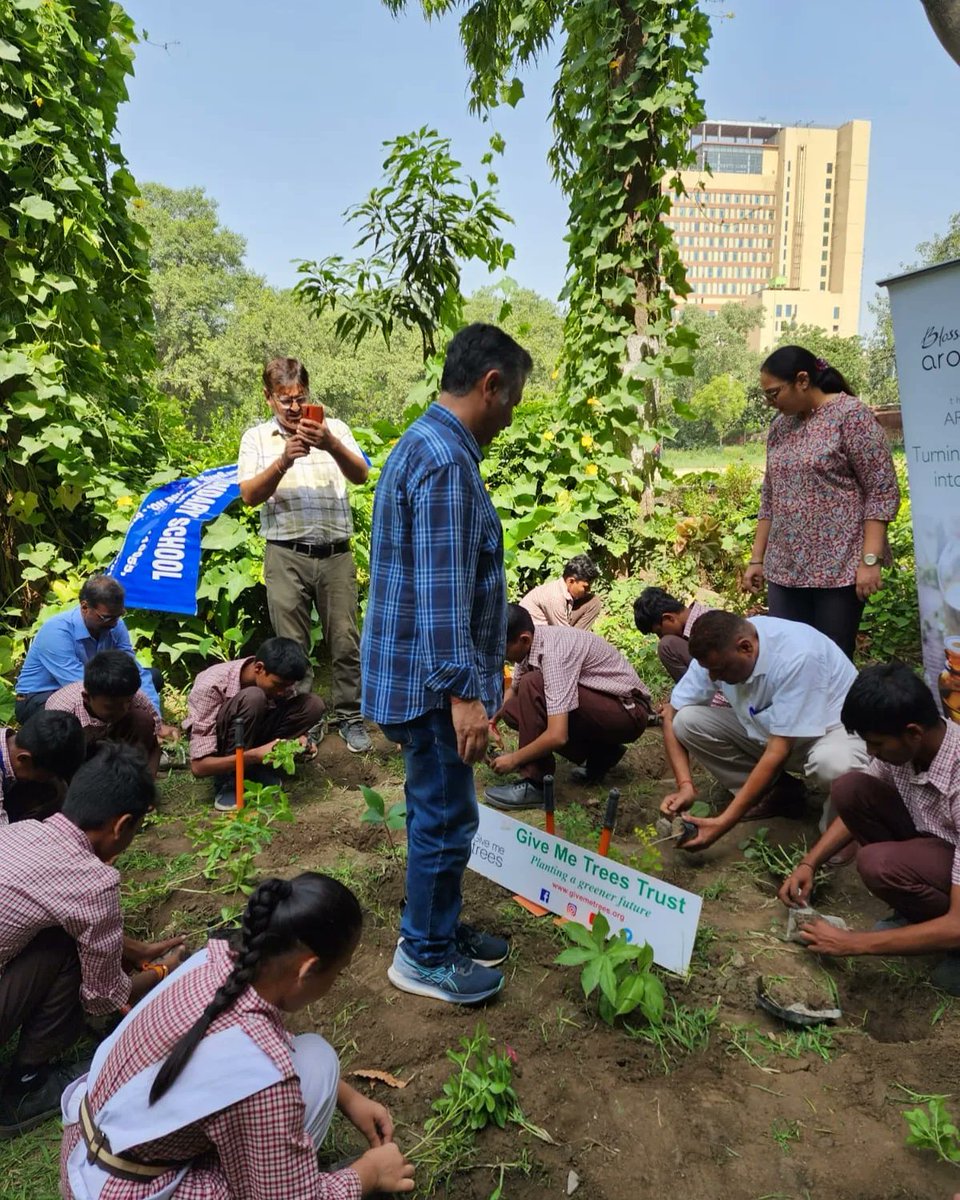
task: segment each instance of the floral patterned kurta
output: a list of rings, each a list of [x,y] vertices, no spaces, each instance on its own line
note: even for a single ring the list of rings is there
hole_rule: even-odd
[[[862,556],[864,520],[891,521],[899,508],[900,493],[885,433],[868,408],[857,399],[840,393],[804,418],[781,413],[771,424],[767,441],[767,455],[759,518],[772,521],[764,562],[766,580],[787,587],[833,588],[853,585]]]

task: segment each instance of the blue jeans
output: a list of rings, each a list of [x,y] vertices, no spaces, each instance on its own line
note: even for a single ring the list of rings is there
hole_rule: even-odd
[[[478,826],[478,809],[472,767],[464,763],[457,754],[456,738],[449,709],[433,710],[405,723],[381,725],[385,737],[401,746],[404,754],[407,839],[407,899],[399,930],[404,939],[404,952],[425,966],[436,966],[449,961],[455,949],[455,932],[462,904],[461,883],[470,855],[472,840]]]

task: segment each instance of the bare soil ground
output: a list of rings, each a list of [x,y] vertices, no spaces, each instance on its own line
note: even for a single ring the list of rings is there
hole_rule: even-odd
[[[526,1115],[556,1139],[551,1147],[517,1130],[484,1132],[478,1142],[477,1167],[450,1181],[449,1196],[486,1200],[499,1176],[490,1164],[523,1162],[506,1176],[503,1195],[511,1200],[565,1195],[569,1171],[578,1173],[580,1200],[626,1200],[636,1196],[666,1194],[678,1200],[927,1200],[953,1197],[960,1177],[954,1169],[906,1147],[902,1109],[913,1106],[898,1084],[920,1093],[953,1093],[960,1032],[960,1007],[928,986],[928,959],[821,961],[782,939],[784,919],[772,878],[746,865],[735,835],[695,859],[667,846],[661,875],[707,897],[690,978],[668,980],[669,995],[687,1011],[717,1009],[706,1049],[663,1056],[653,1045],[600,1022],[579,989],[578,972],[553,964],[565,940],[550,918],[530,917],[499,887],[469,872],[465,881],[466,917],[512,938],[505,991],[479,1012],[396,993],[384,976],[395,944],[402,886],[379,830],[361,824],[361,782],[378,787],[389,800],[402,796],[402,760],[379,738],[375,755],[351,756],[337,736],[327,736],[317,762],[302,770],[291,791],[296,815],[257,862],[264,872],[291,875],[308,868],[333,870],[358,890],[370,914],[363,944],[351,968],[324,1003],[294,1019],[294,1027],[322,1031],[339,1048],[345,1069],[380,1068],[411,1081],[401,1092],[374,1085],[400,1122],[400,1143],[415,1138],[452,1067],[444,1053],[483,1020],[498,1044],[508,1043],[518,1054],[517,1088]],[[616,846],[629,855],[634,827],[650,822],[667,787],[661,740],[651,731],[608,779],[623,792]],[[797,979],[799,990],[838,998],[845,1017],[833,1031],[799,1038],[755,1006],[756,977]],[[183,817],[210,799],[182,776],[169,780],[169,818],[141,838],[141,849],[184,853]],[[217,920],[224,896],[175,892],[144,916],[156,935]],[[834,873],[819,903],[858,926],[882,916],[879,905],[865,892],[853,867]],[[564,764],[558,774],[558,820],[574,802],[598,823],[603,789],[576,789]],[[817,836],[815,814],[804,824],[773,821],[769,839],[786,843]],[[487,768],[478,769],[478,790],[486,782]]]

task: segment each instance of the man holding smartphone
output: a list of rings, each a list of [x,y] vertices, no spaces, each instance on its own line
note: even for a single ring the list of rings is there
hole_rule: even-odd
[[[263,371],[264,394],[273,416],[243,434],[238,459],[238,480],[244,504],[261,507],[261,530],[267,542],[264,573],[270,619],[276,636],[294,639],[309,657],[312,645],[312,610],[315,605],[332,663],[332,717],[350,751],[360,753],[372,749],[360,713],[360,666],[356,569],[350,545],[353,527],[346,484],[363,484],[368,477],[368,465],[347,424],[325,414],[323,406],[310,401],[308,369],[296,358],[275,358]],[[311,667],[298,689],[304,692],[312,690],[313,672]]]

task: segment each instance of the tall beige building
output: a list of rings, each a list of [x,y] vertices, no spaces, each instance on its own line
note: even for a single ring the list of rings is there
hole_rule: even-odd
[[[665,221],[673,230],[692,290],[682,303],[714,311],[732,301],[760,307],[763,320],[753,339],[756,348],[768,348],[793,323],[819,326],[829,333],[848,336],[858,333],[870,130],[870,122],[855,119],[837,128],[808,126],[788,127],[757,122],[707,121],[692,131],[698,167],[682,174],[687,195],[673,195],[673,209]]]

